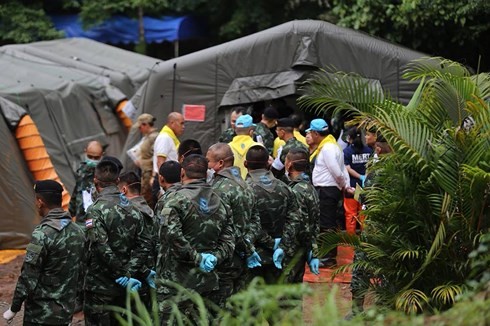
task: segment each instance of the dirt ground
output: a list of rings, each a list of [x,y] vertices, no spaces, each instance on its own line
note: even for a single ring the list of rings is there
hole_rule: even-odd
[[[304,280],[314,289],[314,295],[304,299],[303,308],[305,319],[304,321],[306,325],[312,324],[308,317],[313,302],[323,304],[327,295],[335,285],[337,287],[336,300],[337,307],[341,316],[343,316],[350,312],[351,302],[351,295],[349,286],[350,276],[339,277],[334,280],[336,282],[331,282],[330,278],[331,270],[325,269],[321,269],[321,275],[317,276],[307,273]],[[22,265],[24,258],[24,254],[20,254],[14,259],[4,264],[0,264],[0,313],[2,314],[10,305],[17,281]],[[13,326],[22,325],[23,312],[22,309],[8,326]],[[83,313],[79,313],[74,316],[73,325],[84,325],[83,318]],[[8,324],[0,316],[0,326]]]

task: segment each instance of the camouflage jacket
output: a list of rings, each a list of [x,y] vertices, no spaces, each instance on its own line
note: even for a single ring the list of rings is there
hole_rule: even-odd
[[[261,122],[260,122],[256,124],[256,125],[254,133],[254,140],[261,143],[265,146],[269,153],[269,155],[273,155],[274,140],[274,136],[270,130],[266,125]],[[260,141],[260,137],[261,139],[263,141]]]
[[[228,143],[232,141],[234,136],[236,136],[236,133],[234,129],[233,128],[229,128],[224,131],[223,131],[218,140],[219,142]]]
[[[25,301],[24,321],[35,324],[70,324],[74,312],[78,278],[81,269],[80,261],[83,254],[84,233],[81,227],[72,222],[69,213],[60,208],[49,210],[47,215],[33,231],[31,243],[27,246],[26,255],[14,294],[11,310],[17,312],[21,309],[21,305]]]
[[[302,173],[289,181],[289,184],[297,198],[301,213],[301,228],[299,232],[297,247],[297,250],[301,248],[307,253],[312,249],[314,257],[316,257],[316,253],[318,248],[316,240],[319,233],[320,204],[317,192],[311,183],[309,176],[305,173]]]
[[[255,197],[251,188],[241,177],[241,173],[238,167],[233,166],[224,169],[216,173],[212,182],[212,187],[229,207],[230,207],[233,219],[233,223],[235,228],[235,242],[236,240],[235,252],[242,256],[249,257],[255,250],[252,240],[256,237],[254,236],[260,232],[260,220],[257,209],[255,206]]]
[[[201,253],[211,253],[218,258],[218,265],[232,256],[235,247],[233,226],[228,209],[211,187],[202,179],[183,185],[179,190],[169,193],[165,199],[161,213],[162,222],[160,230],[160,239],[161,243],[158,256],[157,273],[157,279],[176,282],[185,287],[190,288],[202,294],[218,289],[218,278],[216,270],[206,273],[199,270],[199,265],[201,261]],[[174,292],[169,286],[158,286],[158,295],[167,295]]]
[[[151,245],[151,241],[146,233],[143,219],[140,213],[129,201],[126,197],[119,192],[116,186],[111,186],[103,189],[94,203],[88,209],[85,223],[87,238],[86,244],[87,260],[87,268],[84,285],[84,291],[114,295],[124,295],[125,289],[114,281],[121,276],[136,277],[144,280],[150,271],[146,267]]]
[[[86,214],[83,203],[83,191],[87,191],[90,195],[95,190],[93,181],[94,177],[95,167],[89,167],[85,162],[81,162],[80,166],[77,172],[76,184],[71,197],[69,204],[69,211],[72,217],[75,217],[77,223],[85,223],[85,214]]]
[[[282,147],[280,158],[280,161],[284,164],[285,164],[285,160],[287,155],[291,149],[295,148],[299,148],[303,149],[308,153],[309,151],[307,147],[301,142],[294,137],[293,137],[289,139],[288,140]]]
[[[146,234],[145,238],[150,239],[150,244],[148,256],[146,264],[146,269],[155,270],[156,262],[156,248],[159,241],[158,236],[158,228],[159,224],[157,220],[156,216],[153,211],[149,206],[143,196],[136,196],[138,197],[131,198],[130,201],[134,206],[141,214],[143,218],[144,224],[144,231]]]
[[[274,177],[270,171],[263,169],[249,171],[246,181],[252,188],[255,194],[257,207],[260,215],[261,227],[261,231],[257,236],[257,240],[255,243],[257,250],[262,259],[262,264],[271,264],[275,238],[282,238],[281,245],[287,255],[294,256],[297,241],[297,237],[300,229],[301,215],[295,195],[287,185]]]

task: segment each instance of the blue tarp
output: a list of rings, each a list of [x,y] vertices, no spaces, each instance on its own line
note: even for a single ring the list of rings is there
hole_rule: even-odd
[[[119,43],[139,43],[138,29],[138,20],[123,16],[117,15],[102,23],[84,31],[79,15],[64,15],[62,16],[53,16],[51,17],[56,29],[61,30],[65,32],[66,37],[83,37],[92,39],[100,42],[116,44]],[[143,19],[144,23],[145,37],[147,43],[160,43],[164,41],[172,42],[178,40],[182,40],[194,38],[202,36],[203,30],[202,26],[191,16],[174,17],[166,16],[159,18],[145,17]]]

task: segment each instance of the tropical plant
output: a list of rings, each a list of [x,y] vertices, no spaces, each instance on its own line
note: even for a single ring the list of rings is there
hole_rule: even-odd
[[[478,244],[480,236],[488,231],[489,221],[490,166],[490,114],[488,101],[490,97],[490,74],[484,73],[472,76],[463,65],[440,58],[427,58],[408,64],[403,77],[420,83],[409,105],[404,106],[359,76],[347,73],[319,71],[304,85],[304,94],[298,101],[302,108],[315,110],[317,114],[343,112],[354,118],[350,123],[376,129],[385,138],[392,150],[391,154],[380,157],[378,162],[370,165],[370,173],[375,176],[373,185],[365,189],[363,195],[367,209],[362,213],[366,215],[365,229],[362,239],[338,233],[322,235],[323,252],[340,243],[350,245],[366,255],[366,259],[341,268],[339,272],[351,267],[363,269],[372,278],[366,285],[367,290],[373,291],[378,304],[410,313],[443,310],[451,307],[457,296],[463,292],[470,270],[468,255]]]

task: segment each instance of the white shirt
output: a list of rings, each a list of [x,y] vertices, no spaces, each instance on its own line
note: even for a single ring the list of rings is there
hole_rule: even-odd
[[[155,140],[154,146],[153,165],[153,169],[154,173],[158,173],[157,158],[158,156],[165,157],[167,161],[171,160],[172,161],[178,161],[177,149],[172,139],[168,134],[164,133],[160,133]]]
[[[348,172],[344,164],[344,159],[342,151],[337,144],[326,143],[321,150],[316,159],[312,175],[313,185],[315,186],[324,187],[337,186],[340,190],[350,183]]]

